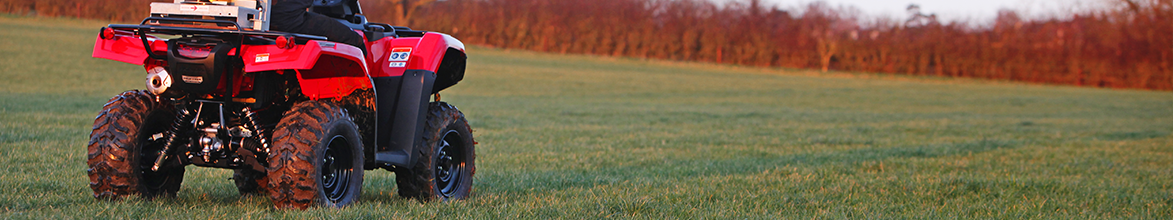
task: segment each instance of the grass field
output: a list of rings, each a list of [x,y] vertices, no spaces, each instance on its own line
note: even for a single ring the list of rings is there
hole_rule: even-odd
[[[479,143],[474,196],[467,201],[425,204],[395,196],[394,174],[382,170],[368,171],[361,201],[345,209],[274,211],[266,197],[240,197],[229,179],[231,171],[188,166],[185,185],[176,199],[105,202],[92,199],[85,172],[85,147],[94,116],[111,96],[125,90],[142,88],[144,71],[138,66],[90,57],[93,40],[103,22],[40,18],[0,17],[0,158],[0,219],[16,218],[243,219],[274,218],[472,218],[495,219],[530,218],[714,218],[718,219],[1001,218],[1067,219],[1076,218],[1172,219],[1173,207],[1173,93],[1050,86],[957,79],[921,78],[845,73],[822,74],[798,71],[531,53],[472,47],[466,80],[443,94],[443,99],[461,108],[470,120]]]

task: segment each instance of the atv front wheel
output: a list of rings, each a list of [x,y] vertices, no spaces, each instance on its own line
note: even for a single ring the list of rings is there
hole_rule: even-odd
[[[305,209],[313,205],[321,205],[331,207],[342,207],[355,201],[361,193],[363,177],[363,147],[356,125],[344,110],[331,103],[319,101],[304,101],[295,105],[284,116],[275,129],[274,140],[269,156],[268,179],[270,197],[276,208],[292,208]]]
[[[456,108],[444,102],[434,102],[429,105],[429,111],[423,137],[423,146],[415,151],[417,160],[413,167],[396,169],[396,178],[400,196],[419,199],[423,201],[439,200],[444,201],[464,199],[470,195],[475,171],[475,144],[470,126],[462,113]]]
[[[183,179],[184,167],[165,167],[157,172],[150,170],[165,145],[166,139],[161,137],[175,119],[173,107],[165,103],[157,102],[155,96],[143,91],[133,90],[123,93],[111,99],[96,118],[88,146],[88,174],[94,197],[100,199],[118,199],[134,194],[139,194],[148,199],[158,196],[175,197]]]

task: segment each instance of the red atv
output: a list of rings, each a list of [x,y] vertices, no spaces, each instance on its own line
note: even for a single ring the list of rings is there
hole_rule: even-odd
[[[475,169],[475,144],[471,129],[461,111],[441,101],[438,92],[462,80],[467,62],[462,42],[448,35],[365,21],[356,0],[317,0],[311,10],[337,19],[364,36],[368,54],[356,47],[315,36],[268,31],[269,0],[239,0],[223,2],[178,0],[173,3],[152,3],[152,16],[137,25],[109,25],[101,29],[92,56],[145,66],[147,90],[130,90],[111,99],[96,118],[88,147],[88,173],[95,198],[116,199],[137,193],[146,198],[177,195],[187,165],[234,169],[233,179],[241,194],[268,194],[276,207],[306,208],[314,204],[340,208],[357,200],[361,193],[364,171],[380,168],[395,172],[399,195],[424,201],[462,199],[470,195]]]

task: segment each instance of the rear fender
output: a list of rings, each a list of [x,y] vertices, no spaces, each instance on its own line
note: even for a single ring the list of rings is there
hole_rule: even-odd
[[[127,31],[115,31],[116,35],[109,39],[104,39],[100,37],[96,37],[92,57],[113,60],[138,65],[144,65],[149,57],[143,45],[142,40],[139,36]],[[167,47],[166,40],[147,35],[148,42],[150,42],[152,51],[166,51]]]
[[[256,72],[291,69],[295,71],[303,94],[311,99],[339,98],[350,94],[356,90],[373,88],[373,84],[367,73],[368,66],[363,60],[362,51],[358,48],[344,44],[331,42],[311,40],[304,45],[297,45],[288,49],[279,48],[274,45],[244,45],[242,57],[245,72]]]

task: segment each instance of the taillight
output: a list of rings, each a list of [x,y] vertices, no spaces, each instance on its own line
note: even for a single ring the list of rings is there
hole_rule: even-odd
[[[114,29],[110,28],[107,28],[103,27],[101,31],[100,37],[105,40],[108,39],[112,39],[115,37],[115,33]]]
[[[293,48],[294,42],[293,44],[294,41],[292,36],[289,37],[285,36],[280,36],[276,38],[276,46],[279,48],[284,49],[288,49]]]
[[[214,46],[192,46],[181,44],[177,44],[178,48],[176,49],[181,56],[193,59],[200,59],[208,57],[212,50]]]

